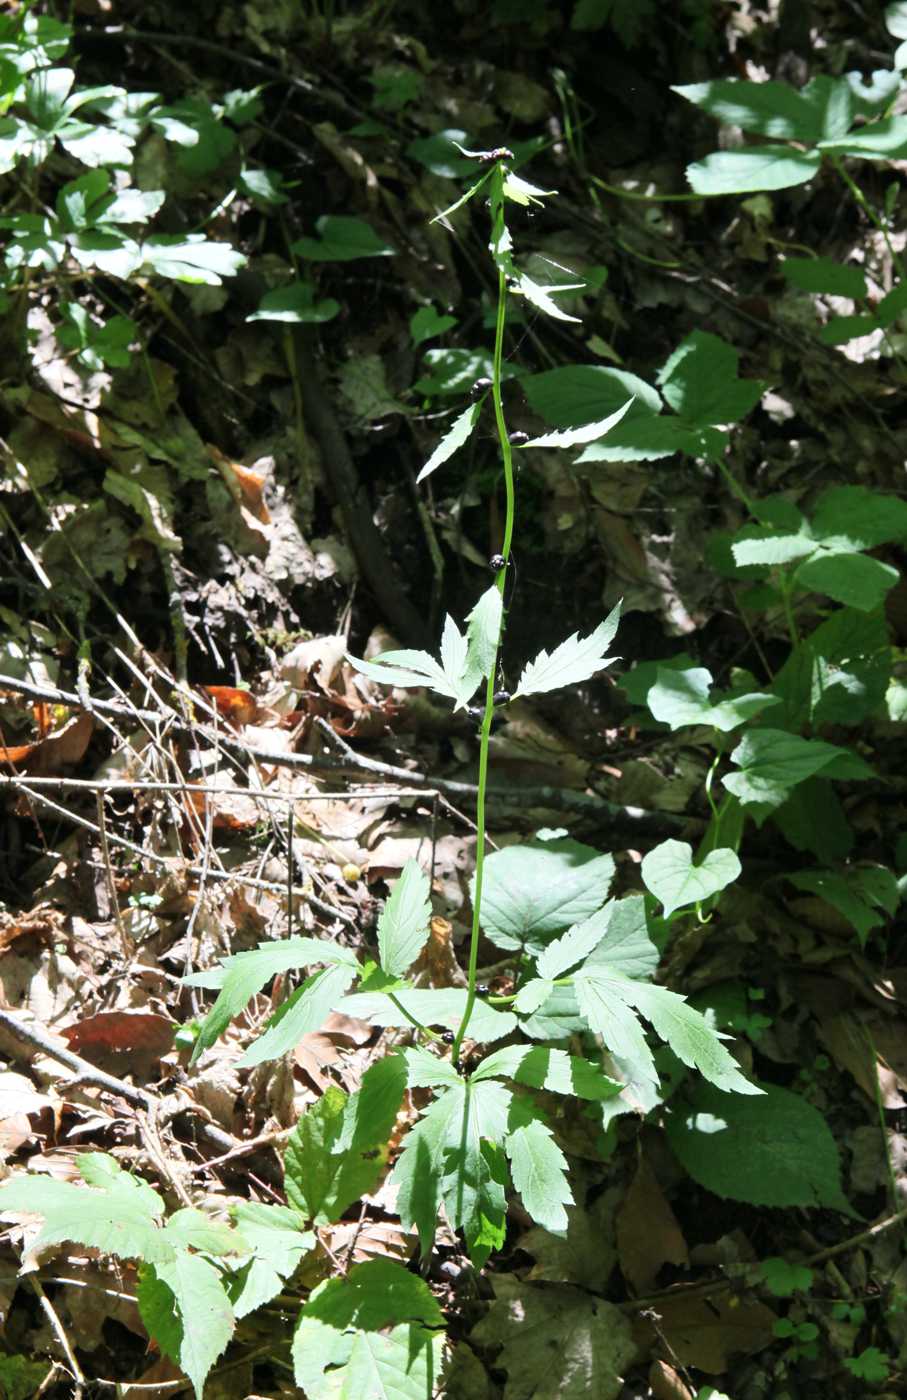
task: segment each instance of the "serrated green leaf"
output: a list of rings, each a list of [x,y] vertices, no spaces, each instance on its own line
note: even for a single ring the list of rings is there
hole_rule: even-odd
[[[657,381],[666,401],[686,426],[698,430],[717,425],[733,424],[746,415],[759,401],[766,387],[761,381],[743,380],[738,377],[739,354],[735,349],[713,334],[697,330],[688,335],[669,357],[659,373]]]
[[[467,993],[463,988],[424,989],[406,987],[393,992],[394,1001],[387,992],[361,992],[346,996],[335,1009],[344,1014],[370,1021],[374,1025],[384,1027],[391,1026],[412,1027],[413,1022],[431,1027],[441,1026],[455,1032],[460,1025],[465,1008]],[[483,1042],[492,1042],[508,1034],[515,1028],[516,1018],[512,1013],[495,1009],[479,998],[475,1003],[469,1027],[470,1037]]]
[[[234,1315],[219,1271],[200,1255],[179,1249],[171,1260],[150,1266],[138,1290],[139,1311],[149,1334],[166,1354],[177,1363],[193,1384],[196,1400],[202,1400],[204,1382],[213,1365],[229,1343],[235,1326]]]
[[[431,913],[429,880],[416,861],[410,860],[405,865],[378,920],[378,943],[380,964],[383,970],[394,977],[404,973],[418,957],[428,938]]]
[[[588,918],[604,905],[614,872],[614,858],[568,838],[554,841],[537,841],[505,848],[490,855],[485,861],[482,906],[482,928],[495,945],[507,950],[523,950],[540,953],[551,940],[571,926]]]
[[[684,669],[658,667],[656,683],[648,689],[646,702],[654,718],[668,725],[673,730],[689,725],[705,725],[723,732],[729,732],[763,710],[779,703],[778,697],[768,693],[756,692],[722,697],[720,692],[710,699],[712,680],[710,672],[704,668],[692,667]]]
[[[549,432],[522,445],[526,448],[541,448],[546,447],[567,448],[596,441],[605,437],[623,419],[634,403],[635,399],[629,399],[626,403],[605,419],[577,427]]]
[[[555,983],[546,979],[534,978],[525,983],[517,994],[513,1004],[514,1008],[520,1015],[530,1016],[544,1005],[555,990]]]
[[[482,405],[482,399],[471,405],[456,418],[417,476],[417,484],[423,481],[452,456],[468,441],[480,417]]]
[[[0,1184],[0,1212],[28,1213],[43,1216],[45,1223],[29,1249],[35,1254],[48,1245],[67,1241],[84,1245],[123,1259],[139,1258],[151,1263],[165,1262],[174,1256],[174,1247],[156,1223],[163,1211],[163,1202],[151,1188],[124,1172],[110,1175],[105,1165],[104,1186],[83,1186],[46,1178],[18,1176]]]
[[[570,365],[528,376],[522,380],[522,388],[531,407],[547,422],[556,428],[569,429],[603,421],[622,408],[626,408],[630,419],[647,420],[661,411],[662,403],[657,391],[639,377],[625,371],[592,365]]]
[[[505,1150],[509,1159],[513,1185],[522,1198],[524,1207],[535,1222],[551,1232],[566,1231],[568,1222],[565,1206],[573,1203],[573,1197],[567,1179],[567,1161],[554,1139],[550,1129],[539,1120],[535,1119],[510,1132],[505,1141]]]
[[[548,944],[538,957],[536,966],[540,977],[549,980],[556,979],[585,958],[601,943],[608,931],[614,906],[609,903],[590,918],[573,926],[561,937]]]
[[[330,1279],[313,1291],[301,1312],[292,1347],[296,1382],[311,1400],[425,1400],[435,1393],[440,1379],[443,1317],[426,1283],[390,1259],[374,1259],[353,1267],[345,1279]]]
[[[582,638],[576,632],[549,654],[543,649],[536,658],[525,666],[514,698],[546,692],[582,683],[610,665],[618,658],[605,656],[617,630],[621,607],[619,602],[608,616],[588,637]]]
[[[433,1248],[442,1192],[441,1186],[443,1169],[449,1142],[455,1140],[463,1117],[466,1089],[464,1084],[439,1093],[419,1120],[407,1133],[402,1151],[394,1167],[389,1181],[398,1188],[397,1210],[404,1227],[418,1229],[423,1257]]]
[[[882,605],[886,595],[900,580],[899,571],[889,564],[863,554],[820,551],[799,565],[793,576],[797,586],[808,591],[821,593],[848,607],[852,607],[864,612],[871,612]]]
[[[762,1085],[762,1096],[750,1098],[727,1095],[706,1084],[698,1083],[688,1092],[685,1106],[676,1101],[666,1123],[668,1139],[679,1160],[696,1182],[718,1195],[762,1206],[825,1206],[856,1218],[841,1189],[838,1147],[819,1111],[803,1097],[773,1085]]]
[[[315,972],[301,984],[268,1020],[265,1031],[246,1050],[237,1063],[239,1067],[249,1067],[279,1058],[294,1048],[303,1036],[319,1029],[330,1014],[336,1008],[358,973],[358,967],[336,964]]]
[[[662,902],[666,919],[678,908],[699,903],[724,889],[741,875],[741,864],[735,852],[727,848],[712,849],[699,863],[694,863],[692,848],[688,843],[670,839],[659,844],[644,857],[641,868],[642,880],[651,893]]]
[[[509,1078],[516,1082],[547,1091],[594,1101],[610,1098],[619,1092],[622,1086],[605,1075],[600,1065],[558,1049],[542,1046],[512,1045],[487,1055],[470,1077],[473,1082],[496,1078]]]
[[[248,1253],[242,1238],[229,1225],[212,1219],[197,1209],[188,1207],[174,1212],[167,1220],[164,1230],[165,1237],[177,1248],[192,1249],[216,1256]]]
[[[387,1144],[406,1084],[406,1069],[401,1057],[391,1056],[374,1064],[364,1077],[360,1089],[349,1098],[336,1086],[329,1086],[324,1095],[302,1116],[287,1143],[284,1164],[287,1199],[298,1215],[319,1225],[337,1221],[350,1204],[372,1190],[386,1163]]]
[[[514,283],[510,285],[511,293],[523,296],[538,310],[556,320],[578,323],[581,319],[564,311],[554,300],[553,293],[578,290],[584,287],[585,283],[575,283],[543,286],[534,280],[524,272],[519,272]]]
[[[217,1000],[202,1025],[193,1051],[192,1062],[221,1035],[230,1022],[265,985],[270,979],[280,973],[321,963],[346,965],[355,971],[359,966],[351,950],[325,940],[299,937],[261,945],[257,948],[225,958],[217,974],[220,980],[220,990]],[[185,980],[187,985],[212,986],[210,973],[189,975]]]
[[[803,152],[780,144],[734,151],[719,151],[689,165],[685,171],[693,192],[705,196],[713,196],[785,189],[809,182],[821,167],[821,155],[814,151]]]
[[[591,1029],[602,1038],[605,1044],[614,1056],[632,1062],[639,1076],[654,1085],[659,1083],[653,1055],[647,1043],[639,1020],[629,1004],[622,988],[623,979],[604,968],[580,969],[574,976],[574,988],[579,1009]]]
[[[316,222],[317,238],[304,237],[293,242],[291,251],[305,259],[319,261],[346,261],[369,257],[394,255],[395,249],[385,242],[365,220],[349,216],[323,215]]]
[[[412,1046],[401,1051],[407,1067],[407,1083],[410,1088],[418,1087],[429,1088],[453,1086],[461,1082],[461,1076],[449,1060],[444,1060],[422,1047]]]
[[[239,1320],[277,1296],[294,1272],[302,1258],[316,1248],[317,1238],[313,1232],[303,1230],[301,1216],[289,1207],[255,1202],[240,1201],[231,1208],[232,1217],[243,1239],[249,1247],[252,1257],[228,1282],[228,1289],[235,1317]]]

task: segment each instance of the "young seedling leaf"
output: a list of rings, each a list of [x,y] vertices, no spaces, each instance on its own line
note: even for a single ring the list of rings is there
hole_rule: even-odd
[[[431,913],[429,880],[415,861],[410,859],[405,865],[378,920],[378,940],[380,964],[383,970],[394,977],[405,972],[417,958],[428,938]]]
[[[666,919],[679,908],[702,902],[725,888],[741,875],[741,864],[735,852],[727,848],[711,850],[699,864],[694,863],[692,848],[688,843],[670,839],[661,843],[645,855],[640,872],[646,888],[662,902]]]
[[[515,697],[542,693],[582,683],[610,665],[618,658],[606,656],[607,650],[616,632],[620,615],[621,604],[617,604],[607,618],[585,639],[575,633],[549,654],[544,650],[524,668]]]
[[[479,420],[483,399],[470,406],[456,418],[451,426],[417,476],[417,484],[423,481],[452,456],[467,442]]]

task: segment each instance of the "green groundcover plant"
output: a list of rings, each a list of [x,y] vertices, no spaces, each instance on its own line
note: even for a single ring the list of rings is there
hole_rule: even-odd
[[[711,333],[695,330],[670,355],[651,384],[624,370],[572,364],[521,377],[527,400],[548,429],[532,438],[509,433],[503,399],[507,316],[514,305],[569,322],[558,296],[578,288],[569,272],[542,285],[519,259],[507,215],[550,197],[519,174],[513,152],[459,150],[473,180],[439,219],[452,220],[471,202],[489,212],[489,252],[496,282],[494,347],[482,376],[419,475],[423,481],[462,449],[486,415],[494,421],[505,506],[500,550],[488,561],[494,578],[461,623],[447,616],[437,652],[399,649],[353,664],[383,686],[427,688],[462,710],[479,698],[476,850],[466,987],[420,988],[409,976],[429,937],[431,883],[415,861],[406,865],[381,914],[371,956],[326,938],[296,936],[237,954],[187,981],[218,994],[195,1039],[195,1060],[277,975],[303,975],[239,1062],[248,1067],[280,1058],[336,1011],[406,1032],[407,1043],[373,1064],[352,1096],[331,1087],[296,1125],[284,1158],[287,1205],[235,1205],[228,1224],[202,1209],[167,1213],[161,1196],[100,1152],[78,1159],[84,1186],[18,1176],[0,1187],[0,1209],[44,1218],[31,1252],[68,1239],[141,1264],[139,1307],[151,1337],[182,1366],[198,1394],[239,1319],[276,1297],[314,1246],[314,1227],[338,1220],[386,1172],[391,1136],[407,1090],[424,1090],[422,1114],[404,1136],[391,1172],[400,1218],[431,1254],[441,1211],[478,1268],[505,1243],[508,1191],[516,1191],[535,1223],[562,1233],[572,1199],[567,1162],[548,1120],[553,1095],[581,1101],[604,1133],[621,1113],[663,1109],[671,1149],[693,1178],[717,1194],[768,1206],[821,1205],[853,1214],[841,1188],[837,1148],[820,1113],[794,1092],[749,1080],[727,1045],[726,1019],[653,981],[661,951],[679,920],[706,920],[740,875],[743,833],[771,821],[807,863],[784,878],[835,907],[863,946],[898,903],[898,883],[888,867],[851,862],[854,841],[836,786],[870,779],[874,770],[851,746],[827,739],[885,710],[893,665],[883,606],[898,573],[879,553],[907,538],[907,504],[855,483],[831,486],[801,507],[782,495],[752,500],[726,466],[729,432],[758,402],[766,386],[739,376],[737,351]],[[744,525],[709,542],[709,560],[750,613],[776,619],[788,642],[783,665],[761,678],[737,669],[724,687],[689,655],[632,667],[620,684],[650,726],[694,733],[714,750],[703,792],[711,820],[698,848],[670,839],[647,851],[639,869],[645,893],[611,895],[615,859],[554,829],[487,855],[485,806],[493,718],[515,699],[578,687],[613,664],[621,610],[529,659],[507,658],[519,681],[511,694],[500,683],[507,614],[520,600],[508,585],[517,520],[516,457],[537,448],[579,451],[581,463],[663,459],[681,451],[724,480],[746,516]],[[61,189],[53,212],[6,218],[9,292],[25,267],[56,268],[63,256],[126,277],[144,268],[208,280],[234,268],[236,254],[202,240],[137,234],[157,208],[153,197],[111,180],[109,170],[128,167],[130,123],[153,123],[177,142],[202,120],[144,99],[139,112],[118,89],[79,90],[58,63],[69,39],[64,27],[30,17],[0,44],[6,111],[0,133],[2,159],[40,165],[55,142],[91,169]],[[688,171],[698,195],[777,190],[810,180],[826,162],[856,189],[844,161],[907,155],[907,118],[884,115],[902,82],[896,69],[865,84],[819,77],[799,93],[778,83],[714,82],[677,90],[710,114],[772,139],[772,145],[709,156]],[[296,1382],[314,1400],[333,1395],[429,1396],[443,1372],[443,1318],[425,1282],[399,1264],[379,1258],[318,1286],[301,1308],[292,1345]],[[328,217],[295,250],[302,259],[334,261],[392,253],[362,221]],[[322,321],[337,313],[309,281],[267,293],[260,319]],[[97,325],[74,303],[62,312],[73,344],[108,358],[125,345],[125,329]],[[796,288],[864,296],[867,284],[819,259],[785,271]],[[509,959],[515,990],[494,996],[477,984],[482,935]],[[894,300],[871,311],[872,328],[887,333],[903,306]],[[424,384],[425,393],[450,393],[443,375]],[[412,333],[441,334],[435,322]],[[854,1375],[873,1370],[857,1357]]]

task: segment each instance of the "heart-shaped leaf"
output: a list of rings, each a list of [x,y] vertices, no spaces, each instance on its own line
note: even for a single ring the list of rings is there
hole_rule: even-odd
[[[692,849],[689,844],[675,840],[667,840],[648,853],[642,862],[641,873],[646,888],[663,904],[666,918],[679,908],[702,901],[717,893],[739,877],[741,870],[740,862],[735,852],[727,847],[712,850],[699,865],[694,864]]]

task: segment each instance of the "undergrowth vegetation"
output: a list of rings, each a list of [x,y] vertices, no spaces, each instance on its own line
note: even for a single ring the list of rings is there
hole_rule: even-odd
[[[194,906],[175,988],[174,1057],[187,1092],[206,1057],[243,1045],[230,1070],[279,1074],[332,1017],[367,1026],[368,1060],[352,1089],[329,1082],[279,1134],[279,1179],[228,1198],[146,1161],[127,1171],[106,1127],[64,1178],[13,1160],[0,1192],[4,1216],[40,1220],[22,1244],[28,1263],[67,1241],[135,1268],[135,1304],[147,1336],[203,1396],[213,1394],[227,1345],[263,1335],[276,1394],[336,1397],[711,1395],[728,1357],[710,1367],[671,1314],[644,1321],[660,1268],[690,1264],[667,1194],[821,1216],[825,1233],[763,1235],[734,1258],[700,1258],[748,1293],[748,1350],[775,1349],[733,1400],[812,1396],[811,1384],[897,1387],[907,1343],[897,1297],[904,1261],[839,1297],[820,1289],[820,1267],[878,1216],[883,1236],[903,1221],[903,1186],[886,1117],[905,1072],[842,993],[820,1012],[820,1040],[865,1090],[879,1171],[858,1203],[815,1038],[812,1068],[798,1063],[779,1027],[796,998],[822,1000],[829,964],[897,1010],[899,910],[907,845],[880,804],[897,796],[904,713],[901,553],[907,534],[902,474],[872,472],[872,437],[839,428],[847,452],[794,478],[753,447],[795,414],[773,365],[696,313],[631,370],[616,349],[627,322],[610,288],[607,209],[642,206],[636,254],[648,277],[677,267],[666,210],[734,200],[753,262],[771,262],[792,325],[821,351],[829,418],[845,349],[860,345],[903,392],[907,279],[898,213],[907,140],[907,4],[888,6],[889,67],[788,81],[731,77],[676,84],[673,99],[722,124],[721,148],[691,161],[684,193],[662,189],[663,169],[615,184],[595,174],[591,118],[563,70],[554,69],[555,123],[542,87],[511,73],[514,131],[482,150],[468,120],[423,131],[414,117],[434,63],[416,38],[370,70],[368,100],[335,91],[314,134],[348,183],[326,186],[325,207],[293,209],[299,150],[275,117],[276,64],[254,58],[249,87],[167,94],[81,80],[72,26],[36,4],[0,16],[0,154],[7,421],[0,520],[5,552],[31,571],[3,603],[2,688],[98,717],[98,679],[116,676],[118,731],[104,775],[181,791],[198,840],[190,873],[202,907],[219,817],[205,795],[223,744],[249,754],[248,792],[265,792],[274,774],[247,679],[256,662],[278,674],[294,630],[275,603],[270,632],[254,609],[255,578],[230,564],[231,601],[248,599],[252,622],[213,686],[195,690],[206,622],[201,570],[257,554],[290,597],[302,548],[275,550],[260,458],[262,382],[282,372],[290,385],[271,397],[281,451],[302,472],[317,430],[327,508],[291,474],[270,486],[273,514],[293,486],[309,536],[344,525],[354,560],[312,567],[306,583],[334,613],[354,576],[409,599],[392,620],[399,638],[368,637],[359,593],[326,652],[310,652],[280,717],[307,730],[298,766],[356,771],[355,723],[376,716],[365,742],[391,734],[401,715],[447,736],[456,774],[432,787],[473,837],[459,955],[443,912],[431,811],[421,807],[423,853],[397,862],[373,926],[330,896],[293,852],[306,827],[290,787],[265,818],[223,820],[279,843],[288,889],[258,868],[250,883],[281,894],[280,910],[196,957]],[[597,735],[688,757],[679,801],[615,792],[592,780],[513,784],[501,732],[597,706]],[[565,1265],[632,1153],[633,1186],[671,1240],[653,1267],[620,1255],[631,1297],[617,1302],[604,1277]],[[123,946],[135,958],[175,849],[157,831],[154,866],[135,837],[108,830],[99,787],[97,831]],[[543,36],[556,24],[638,46],[659,7],[644,3],[510,4],[498,0],[488,25]],[[621,530],[660,471],[694,502],[691,605],[648,536],[634,551]],[[858,262],[806,244],[773,219],[773,199],[818,188],[873,237]],[[91,724],[61,751],[3,737],[2,755],[26,815],[50,807],[48,781],[88,752]],[[338,1265],[323,1232],[373,1208],[392,1218],[408,1245]],[[398,6],[307,6],[309,41],[354,48]],[[618,567],[571,611],[564,598],[584,582],[582,516],[601,498]],[[353,463],[323,418],[328,352],[349,434],[377,440],[394,420],[399,471],[370,443]],[[582,1332],[575,1374],[530,1387],[535,1326],[543,1346]],[[718,60],[714,7],[689,0],[677,12],[698,71]],[[214,361],[209,401],[182,415],[163,345],[180,366]],[[153,701],[186,744],[172,767],[141,765]],[[623,1378],[650,1356],[684,1389],[627,1389]],[[130,854],[130,925],[124,934],[110,851]],[[396,304],[406,343],[386,353],[377,288]],[[691,617],[706,601],[734,630],[729,648]],[[396,766],[365,758],[368,777],[420,778],[410,750]],[[724,928],[740,935],[735,954],[694,971]],[[519,1294],[515,1280],[536,1249],[544,1256],[528,1279],[572,1286]],[[651,598],[661,579],[659,641],[633,620]],[[52,1331],[78,1390],[86,1381],[52,1307]],[[17,1395],[25,1361],[0,1356],[0,1386]],[[376,528],[363,483],[390,469]],[[207,323],[225,316],[233,341],[209,356]],[[345,711],[318,709],[344,667]],[[444,1285],[438,1261],[461,1257],[459,1293]],[[337,885],[362,883],[361,868],[337,856]],[[52,431],[72,454],[54,460],[39,444]],[[828,935],[800,949],[798,920]],[[154,648],[143,604],[168,632]],[[485,1340],[497,1380],[478,1364]]]

